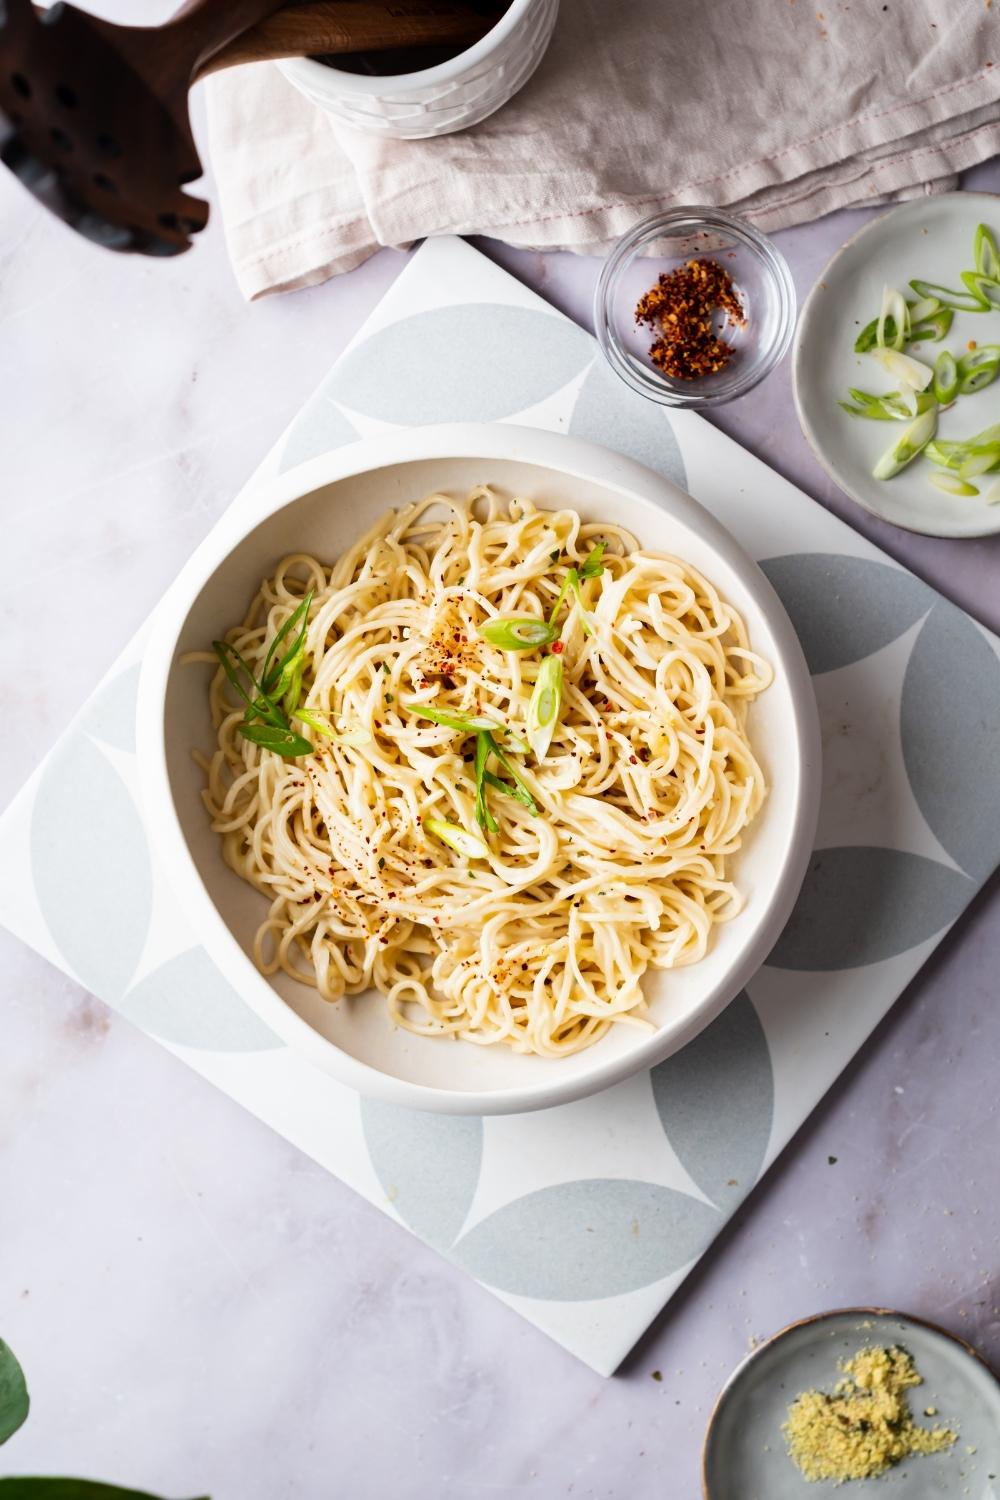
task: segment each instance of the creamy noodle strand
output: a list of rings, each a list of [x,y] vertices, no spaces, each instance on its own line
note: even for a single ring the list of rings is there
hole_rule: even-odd
[[[267,975],[282,969],[333,1002],[375,987],[385,997],[392,1020],[409,1031],[556,1057],[590,1046],[615,1024],[649,1025],[640,982],[646,970],[696,963],[711,943],[713,926],[737,914],[742,900],[726,868],[766,795],[765,781],[745,733],[747,706],[772,680],[770,666],[750,649],[743,621],[704,577],[678,559],[645,551],[618,525],[584,522],[573,510],[547,511],[482,487],[461,501],[440,493],[388,513],[333,566],[303,553],[284,557],[228,637],[258,674],[275,633],[312,589],[302,705],[331,724],[334,739],[295,723],[316,747],[312,755],[286,760],[245,740],[238,732],[243,710],[220,668],[209,689],[218,748],[206,759],[204,798],[229,865],[271,901],[256,940],[255,961]],[[601,576],[583,581],[583,608],[570,591],[562,611],[563,704],[550,749],[542,761],[502,741],[540,812],[490,787],[486,798],[500,833],[483,834],[475,818],[474,736],[418,717],[405,705],[493,717],[523,740],[528,702],[545,653],[499,649],[479,638],[476,627],[495,615],[549,618],[570,568],[580,566],[598,541],[606,543]],[[486,840],[489,858],[465,859],[424,830],[427,816],[443,818]]]

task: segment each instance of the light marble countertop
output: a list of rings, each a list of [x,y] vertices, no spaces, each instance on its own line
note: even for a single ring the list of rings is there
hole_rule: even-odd
[[[701,1436],[717,1387],[755,1339],[808,1312],[857,1302],[893,1305],[942,1321],[1000,1361],[1000,1216],[996,1060],[1000,1052],[1000,884],[993,880],[614,1379],[604,1381],[11,938],[0,933],[3,1053],[0,1081],[0,1333],[22,1357],[35,1403],[30,1421],[3,1451],[0,1472],[74,1473],[179,1497],[209,1494],[216,1500],[449,1500],[480,1495],[675,1500],[695,1496]],[[115,258],[73,239],[3,175],[0,185],[0,485],[4,514],[0,695],[9,732],[0,737],[0,806],[13,794],[406,260],[389,250],[346,278],[307,292],[246,307],[230,277],[218,224],[175,263]],[[804,444],[792,411],[787,363],[765,386],[719,414],[720,426],[994,628],[1000,628],[1000,540],[955,543],[904,535],[863,514],[826,479]],[[568,256],[516,253],[487,241],[481,248],[586,325],[596,264]],[[829,255],[866,217],[848,212],[778,237],[804,296]],[[1000,162],[969,173],[969,185],[1000,192]]]

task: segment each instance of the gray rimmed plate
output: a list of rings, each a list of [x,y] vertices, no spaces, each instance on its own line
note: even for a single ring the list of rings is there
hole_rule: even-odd
[[[881,216],[848,240],[824,270],[802,309],[793,354],[794,396],[801,427],[818,458],[835,482],[870,513],[908,530],[936,536],[969,537],[1000,533],[1000,505],[990,505],[978,498],[946,495],[929,484],[930,462],[919,458],[890,481],[877,481],[870,474],[877,459],[903,428],[901,423],[865,421],[844,413],[838,405],[852,386],[880,393],[890,390],[892,382],[870,357],[853,353],[857,332],[879,313],[885,284],[910,294],[909,279],[919,278],[963,291],[960,272],[972,268],[974,234],[979,223],[986,223],[1000,241],[1000,196],[959,192],[915,200]],[[1000,420],[1000,381],[974,395],[964,396],[940,418],[939,436],[963,440]],[[922,342],[908,347],[907,352],[929,364],[944,347],[959,355],[970,341],[1000,344],[1000,311],[956,314],[949,334],[942,342]]]
[[[853,1308],[826,1313],[792,1324],[761,1345],[739,1366],[721,1392],[709,1422],[703,1455],[703,1492],[706,1500],[802,1500],[845,1491],[828,1481],[808,1483],[788,1457],[781,1430],[790,1403],[802,1391],[813,1388],[830,1390],[839,1378],[839,1364],[865,1345],[900,1345],[909,1351],[925,1383],[910,1391],[910,1403],[917,1423],[954,1426],[959,1440],[945,1453],[908,1459],[875,1480],[856,1482],[849,1493],[865,1494],[872,1485],[910,1500],[1000,1500],[1000,1381],[975,1350],[947,1332],[925,1321],[886,1309]],[[921,1414],[930,1406],[939,1414],[931,1420]]]

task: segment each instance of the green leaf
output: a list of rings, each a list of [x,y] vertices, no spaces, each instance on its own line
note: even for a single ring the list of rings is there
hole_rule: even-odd
[[[533,811],[533,815],[537,815],[538,809],[530,795],[520,786],[508,784],[491,772],[487,771],[483,774],[485,782],[500,792],[518,801]]]
[[[269,724],[240,725],[240,734],[250,742],[286,758],[294,758],[311,754],[314,747],[309,741],[289,728],[283,728]]]
[[[148,1492],[123,1488],[102,1482],[67,1478],[53,1478],[25,1476],[0,1479],[0,1500],[159,1500]],[[200,1496],[196,1500],[210,1500],[209,1496]]]
[[[0,1444],[5,1443],[20,1427],[27,1417],[30,1403],[24,1375],[19,1363],[13,1352],[4,1341],[0,1339]]]

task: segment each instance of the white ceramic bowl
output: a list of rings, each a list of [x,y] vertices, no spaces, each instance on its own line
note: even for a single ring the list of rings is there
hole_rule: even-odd
[[[487,1114],[525,1111],[580,1098],[654,1064],[686,1044],[735,996],[765,958],[791,910],[809,857],[818,809],[820,750],[815,700],[799,643],[778,600],[764,576],[717,521],[674,485],[630,460],[574,438],[513,426],[459,425],[384,433],[305,464],[262,487],[250,516],[225,518],[190,560],[156,613],[142,669],[138,715],[138,748],[144,806],[156,855],[203,944],[237,991],[287,1044],[347,1085],[391,1102],[449,1113]],[[281,976],[264,978],[248,956],[267,902],[225,865],[201,801],[202,776],[189,752],[214,744],[207,699],[206,669],[178,665],[179,653],[204,646],[240,618],[262,579],[283,554],[300,548],[332,561],[387,508],[420,498],[434,488],[463,494],[482,481],[553,508],[571,505],[587,519],[614,519],[648,546],[677,553],[706,573],[745,617],[753,645],[775,665],[776,681],[751,708],[750,732],[772,789],[734,868],[747,905],[739,917],[719,928],[706,958],[689,968],[648,974],[645,985],[657,1031],[619,1028],[588,1051],[555,1061],[512,1054],[509,1049],[418,1037],[390,1025],[384,1003],[377,993],[329,1004],[310,987]]]
[[[527,82],[543,57],[555,26],[559,0],[512,0],[502,18],[479,42],[442,64],[407,74],[373,77],[332,68],[310,58],[286,59],[277,64],[286,77],[311,101],[332,116],[364,132],[399,138],[426,138],[452,133],[476,124],[500,108]]]

